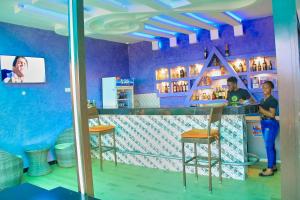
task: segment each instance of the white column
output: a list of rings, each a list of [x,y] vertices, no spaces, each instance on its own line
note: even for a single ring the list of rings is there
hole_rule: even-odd
[[[83,0],[69,0],[69,44],[70,66],[70,77],[71,85],[72,103],[75,138],[76,153],[77,163],[77,169],[78,185],[79,191],[84,195],[94,196],[93,188],[92,169],[91,165],[90,144],[88,128],[87,105],[86,82],[85,50],[84,41],[84,19]]]

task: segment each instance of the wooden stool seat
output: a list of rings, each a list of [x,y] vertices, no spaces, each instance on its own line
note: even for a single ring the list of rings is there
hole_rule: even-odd
[[[195,138],[204,139],[208,139],[209,135],[208,137],[208,130],[206,129],[193,129],[188,131],[187,131],[181,134],[181,138]],[[219,131],[217,129],[213,129],[212,128],[210,137],[215,137],[217,138],[219,134]]]
[[[108,125],[96,125],[98,126],[90,127],[89,126],[89,131],[92,135],[93,133],[95,134],[99,134],[97,133],[103,134],[114,131],[115,127],[116,126]]]

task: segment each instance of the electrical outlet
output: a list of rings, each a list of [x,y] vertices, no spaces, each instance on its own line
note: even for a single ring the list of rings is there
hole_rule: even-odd
[[[65,93],[70,93],[70,88],[65,88]]]

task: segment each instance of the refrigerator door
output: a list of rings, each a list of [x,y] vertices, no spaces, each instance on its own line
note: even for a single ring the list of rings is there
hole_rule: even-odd
[[[103,108],[118,108],[117,99],[117,93],[116,82],[116,78],[114,77],[109,77],[107,78],[102,78],[102,92],[103,92],[102,96],[103,100]]]

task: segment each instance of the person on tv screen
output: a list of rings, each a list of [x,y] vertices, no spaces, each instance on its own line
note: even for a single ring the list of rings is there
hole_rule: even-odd
[[[236,77],[231,77],[227,79],[228,92],[227,95],[228,104],[232,106],[236,106],[242,104],[247,104],[256,102],[254,100],[246,89],[239,88],[237,84],[237,82],[238,82]]]
[[[13,62],[12,70],[8,70],[8,69],[1,70],[2,78],[2,80],[6,83],[23,83],[25,78],[26,71],[28,68],[28,62],[26,58],[21,56],[16,56]]]

